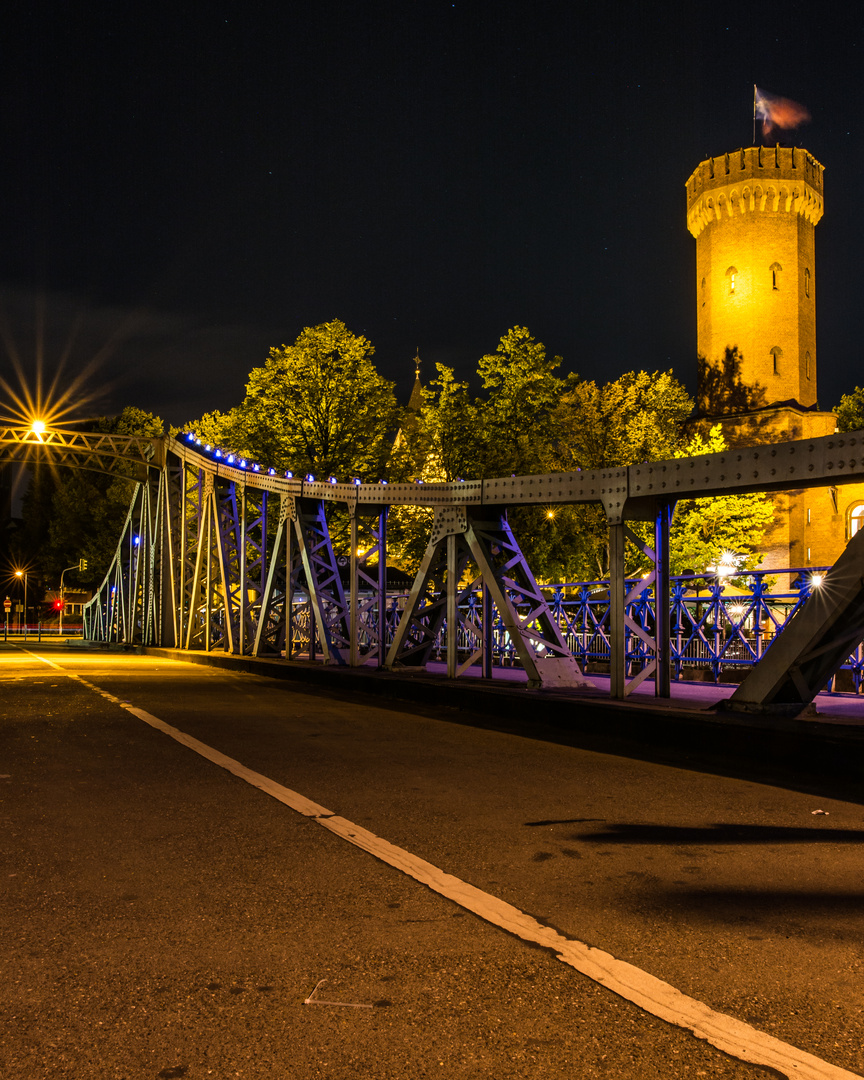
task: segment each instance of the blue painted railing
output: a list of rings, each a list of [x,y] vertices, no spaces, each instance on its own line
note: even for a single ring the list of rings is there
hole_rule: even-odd
[[[727,580],[701,574],[672,577],[670,592],[670,637],[673,679],[680,680],[738,681],[746,668],[757,662],[814,589],[819,587],[827,568],[811,567],[749,572]],[[609,663],[609,581],[552,584],[541,588],[572,652],[584,670],[602,671]],[[864,693],[864,647],[859,647],[848,659],[829,689]],[[634,623],[654,635],[654,592],[649,586],[627,607],[626,613]],[[493,665],[504,667],[518,665],[514,647],[498,616],[492,631]],[[649,650],[639,636],[626,629],[626,657],[629,675],[637,673],[649,657]],[[470,593],[461,610],[466,622],[480,625],[480,591]],[[406,597],[392,594],[388,600],[388,633],[393,635]],[[459,632],[459,651],[467,655],[480,644],[464,626]],[[443,633],[435,643],[436,656],[444,658]],[[776,584],[784,579],[790,583],[785,590]],[[628,592],[638,579],[627,582]]]

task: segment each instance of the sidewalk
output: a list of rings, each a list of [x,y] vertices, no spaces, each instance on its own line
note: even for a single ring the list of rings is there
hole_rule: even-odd
[[[647,679],[623,702],[614,703],[620,705],[635,703],[662,708],[674,708],[695,711],[707,711],[720,702],[731,697],[737,686],[733,683],[715,684],[711,682],[671,682],[671,699],[655,698],[653,681]],[[816,715],[809,715],[805,719],[817,722],[864,726],[864,695],[845,693],[832,694],[822,693],[815,700]],[[585,677],[596,687],[596,691],[586,690],[570,690],[566,693],[575,697],[595,698],[610,700],[610,678],[608,674],[590,674]],[[522,668],[495,668],[492,681],[514,684],[527,683],[527,676]],[[432,663],[426,666],[430,674],[446,675],[446,663]],[[479,666],[468,669],[463,677],[480,679],[481,675]]]

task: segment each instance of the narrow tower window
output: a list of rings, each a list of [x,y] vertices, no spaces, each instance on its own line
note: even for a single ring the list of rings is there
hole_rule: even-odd
[[[726,270],[726,276],[730,293],[734,293],[737,273],[737,270],[733,265]]]
[[[810,273],[809,268],[805,268],[804,277],[804,285],[805,293],[806,297],[810,298]]]
[[[805,354],[805,376],[807,380],[812,380],[812,367],[811,356],[808,350]]]
[[[773,367],[772,365],[773,374],[778,375],[780,374],[779,365],[779,361],[783,354],[780,347],[775,346],[769,351],[772,356]]]
[[[782,270],[782,266],[776,262],[770,267],[772,278],[772,290],[779,290],[780,284],[780,275]]]

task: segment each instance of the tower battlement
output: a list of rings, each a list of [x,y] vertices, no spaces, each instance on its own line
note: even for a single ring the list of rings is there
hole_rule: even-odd
[[[790,213],[799,214],[814,226],[821,219],[823,211],[823,166],[807,151],[800,148],[782,147],[759,147],[744,148],[701,162],[686,183],[687,201],[687,228],[695,238],[712,222],[736,215],[757,212]]]

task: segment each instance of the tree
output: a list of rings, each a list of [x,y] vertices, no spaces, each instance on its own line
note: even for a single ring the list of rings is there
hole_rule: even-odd
[[[766,530],[774,515],[773,501],[769,495],[756,493],[686,500],[678,502],[673,519],[670,538],[670,565],[672,573],[700,572],[709,566],[718,564],[724,552],[729,551],[737,556],[736,565],[741,569],[755,569],[762,557],[758,549]],[[720,424],[712,427],[707,438],[697,433],[675,457],[688,457],[720,452],[727,448]]]
[[[480,429],[481,419],[481,405],[471,398],[468,382],[457,382],[454,369],[437,363],[438,378],[423,390],[424,403],[419,420],[409,443],[413,442],[415,457],[420,465],[418,471],[424,480],[451,481],[461,478],[473,478],[481,475],[484,467]]]
[[[576,375],[562,379],[554,374],[562,362],[561,356],[547,357],[544,345],[534,339],[526,327],[515,326],[502,337],[495,353],[484,355],[478,363],[478,372],[487,395],[480,406],[480,428],[483,456],[483,477],[544,471],[550,467],[555,406],[576,382]]]
[[[440,479],[481,479],[493,476],[538,472],[550,468],[553,416],[556,405],[575,377],[561,378],[553,374],[562,362],[560,357],[548,358],[543,344],[535,340],[526,327],[514,327],[502,336],[495,353],[483,355],[476,369],[484,392],[473,400],[467,383],[457,381],[453,369],[437,364],[438,379],[427,389],[418,434],[423,443],[427,471]]]
[[[617,380],[600,386],[592,381],[576,382],[560,401],[553,415],[554,432],[553,467],[565,471],[622,467],[644,461],[671,458],[681,446],[683,426],[694,404],[673,373],[628,372]],[[543,535],[548,539],[542,564],[544,575],[556,576],[553,567],[560,567],[568,581],[602,579],[609,573],[608,528],[605,513],[599,504],[580,504],[556,509],[544,524]],[[648,533],[640,525],[634,525],[634,530]]]
[[[244,451],[269,466],[318,477],[358,475],[370,481],[387,475],[393,437],[399,425],[400,412],[392,383],[380,377],[372,361],[374,349],[366,338],[352,334],[339,319],[304,329],[292,346],[273,347],[265,365],[251,370],[243,404],[225,417],[212,413],[214,432],[219,422],[228,435],[229,449]]]
[[[856,387],[852,393],[843,395],[839,404],[835,410],[839,432],[844,432],[864,430],[864,388]]]
[[[497,476],[549,471],[552,467],[553,417],[556,404],[576,377],[559,378],[555,372],[562,362],[560,357],[548,358],[544,344],[535,340],[527,328],[515,326],[500,338],[496,351],[480,358],[477,371],[483,392],[473,399],[467,382],[458,381],[452,368],[437,364],[438,377],[424,392],[424,405],[414,438],[415,470],[426,480],[480,479]],[[546,514],[540,507],[512,509],[509,516],[527,558],[542,576],[548,566],[561,566],[561,559],[553,557]],[[426,543],[416,526],[422,516],[393,512],[394,535],[405,515],[404,542],[398,556],[406,568],[417,561]]]
[[[741,377],[742,357],[737,346],[731,347],[727,346],[722,360],[715,364],[703,356],[697,357],[697,411],[701,416],[711,417],[734,413],[749,412],[764,406],[766,402],[766,390],[760,383],[746,384]]]
[[[683,424],[692,411],[693,403],[682,384],[670,372],[650,374],[641,371],[626,373],[617,380],[598,387],[595,382],[579,382],[563,397],[554,414],[556,439],[556,466],[565,470],[610,468],[672,457],[681,446]]]

